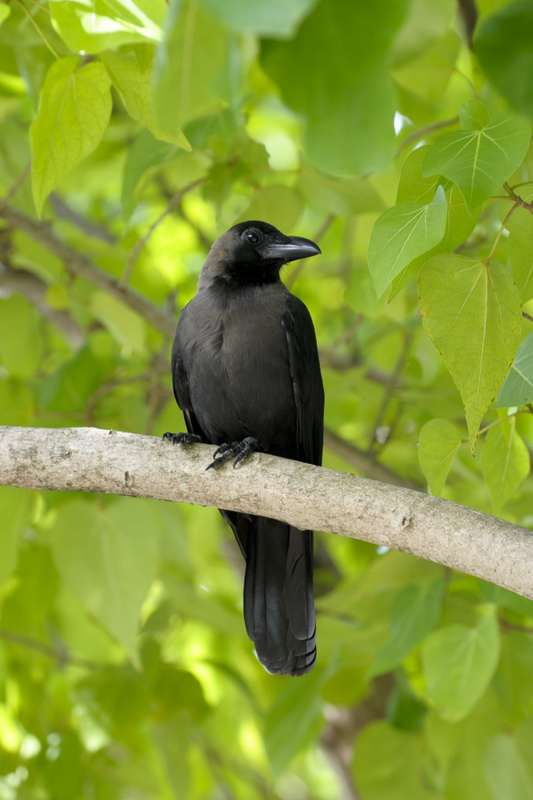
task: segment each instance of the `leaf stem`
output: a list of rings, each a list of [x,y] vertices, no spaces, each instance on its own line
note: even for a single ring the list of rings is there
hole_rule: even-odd
[[[489,266],[500,240],[504,230],[509,220],[514,213],[521,205],[519,202],[515,202],[511,209],[510,209],[503,222],[499,230],[489,254],[486,259],[484,259],[482,263]]]
[[[60,59],[60,55],[55,49],[45,35],[43,31],[40,27],[27,7],[24,0],[18,0],[19,4],[20,4],[31,23],[35,28],[45,44],[55,57],[56,59]]]

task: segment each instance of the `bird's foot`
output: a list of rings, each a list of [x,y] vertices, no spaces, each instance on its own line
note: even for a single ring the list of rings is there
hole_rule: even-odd
[[[218,447],[213,456],[213,460],[206,469],[217,469],[225,463],[235,457],[233,465],[234,468],[252,453],[261,449],[258,440],[252,437],[246,437],[245,439],[231,443],[225,443]]]
[[[183,432],[179,433],[165,432],[162,437],[163,441],[167,441],[173,444],[184,444],[186,445],[196,443],[203,443],[201,436],[189,433],[185,433]]]

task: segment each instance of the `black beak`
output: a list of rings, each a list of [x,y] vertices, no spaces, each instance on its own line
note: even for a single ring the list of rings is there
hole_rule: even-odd
[[[274,243],[269,243],[264,253],[264,257],[268,259],[278,259],[282,260],[286,263],[292,261],[317,255],[322,253],[319,246],[310,240],[302,237],[286,237],[286,242]]]

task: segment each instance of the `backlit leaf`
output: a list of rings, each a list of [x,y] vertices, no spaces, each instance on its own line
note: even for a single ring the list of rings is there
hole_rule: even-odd
[[[424,760],[423,743],[419,735],[410,732],[399,730],[383,719],[366,725],[358,737],[357,745],[354,749],[353,768],[354,778],[363,798],[370,800],[430,800],[433,793],[426,788],[424,777]]]
[[[164,0],[71,0],[51,0],[50,5],[54,26],[70,49],[76,52],[96,53],[107,48],[112,48],[127,43],[158,40],[160,35],[160,26],[164,17],[166,5]]]
[[[102,64],[93,62],[80,67],[78,57],[67,57],[54,62],[48,71],[42,91],[38,114],[31,126],[33,195],[39,215],[47,197],[76,166],[97,147],[101,140],[109,120],[112,105],[110,89],[110,81]]]
[[[481,420],[498,393],[518,348],[521,325],[521,308],[518,292],[507,270],[497,263],[487,264],[454,254],[444,254],[433,257],[420,272],[418,282],[423,322],[426,333],[440,352],[461,395],[465,408],[472,452],[474,452]]]
[[[370,238],[368,253],[368,262],[378,297],[382,295],[389,284],[409,262],[437,244],[444,235],[446,224],[447,208],[444,190],[439,186],[431,202],[427,204],[404,202],[385,211],[376,222]]]
[[[533,800],[533,770],[532,766],[533,750],[531,746],[531,728],[527,736],[519,738],[506,733],[502,733],[493,737],[488,745],[484,762],[485,772],[493,800]]]
[[[424,643],[422,649],[422,662],[426,685],[425,692],[426,698],[435,708],[443,719],[453,722],[463,719],[472,709],[485,692],[497,666],[499,656],[500,640],[495,606],[485,605],[479,607],[477,624],[474,628],[461,625],[448,625],[431,634]]]
[[[455,425],[444,419],[433,419],[426,423],[420,432],[419,453],[419,462],[432,494],[438,496],[442,493],[449,471],[462,442]]]
[[[397,105],[394,87],[383,56],[394,33],[401,23],[408,7],[404,0],[378,0],[372,6],[344,0],[319,3],[314,10],[301,24],[295,37],[289,42],[263,41],[261,48],[261,64],[268,74],[279,86],[285,102],[305,120],[304,131],[306,151],[311,161],[323,169],[344,175],[367,172],[385,165],[393,153],[395,145],[393,119]],[[296,75],[306,76],[304,80],[295,80]]]
[[[508,374],[500,390],[494,406],[500,408],[520,406],[533,401],[533,332],[522,342],[517,352]]]
[[[488,432],[482,455],[481,464],[482,472],[489,489],[494,510],[499,513],[506,502],[517,490],[530,471],[530,458],[528,448],[516,430],[516,417],[510,417],[494,427]]]
[[[133,45],[128,50],[122,49],[118,52],[109,50],[102,53],[101,58],[111,79],[121,98],[129,114],[136,120],[150,129],[154,136],[176,144],[188,150],[192,149],[182,131],[178,128],[171,137],[168,133],[159,131],[155,121],[152,96],[152,78],[154,58],[154,48],[149,44]]]
[[[138,630],[141,606],[156,572],[158,561],[157,530],[154,531],[154,519],[145,501],[121,498],[102,508],[84,500],[73,500],[60,508],[52,539],[54,560],[63,581],[84,606],[126,649],[134,663],[138,658],[135,640]]]
[[[372,677],[390,670],[399,665],[424,638],[437,626],[440,616],[443,590],[444,586],[442,580],[425,585],[411,584],[400,591],[394,600],[391,610],[389,625],[389,639],[380,650],[370,668],[368,675]]]
[[[481,129],[465,130],[447,135],[432,146],[427,153],[424,163],[424,175],[429,176],[435,174],[441,174],[456,183],[463,195],[470,210],[494,194],[510,176],[522,161],[529,147],[530,135],[530,124],[510,110],[506,110],[493,119],[490,123]]]
[[[227,53],[227,33],[213,17],[191,2],[173,2],[170,7],[166,20],[163,39],[158,47],[154,72],[154,115],[159,137],[170,141],[183,126],[188,121],[221,109],[223,105],[221,75]]]

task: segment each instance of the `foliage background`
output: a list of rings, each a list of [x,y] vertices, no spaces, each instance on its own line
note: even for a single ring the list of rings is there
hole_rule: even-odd
[[[212,240],[240,219],[259,218],[320,242],[324,256],[287,267],[284,279],[310,307],[318,334],[327,396],[325,465],[411,485],[529,526],[531,515],[530,449],[533,443],[530,323],[533,256],[532,182],[529,121],[533,115],[533,11],[529,0],[479,0],[478,5],[450,0],[269,0],[203,0],[165,3],[161,0],[12,0],[0,6],[0,424],[56,427],[93,425],[156,435],[182,427],[169,385],[169,351],[177,313],[195,292],[196,278]],[[301,680],[272,678],[256,662],[242,622],[240,556],[216,511],[122,498],[0,489],[0,799],[247,798],[522,800],[533,797],[533,606],[530,601],[468,576],[367,544],[317,535],[318,665]]]

